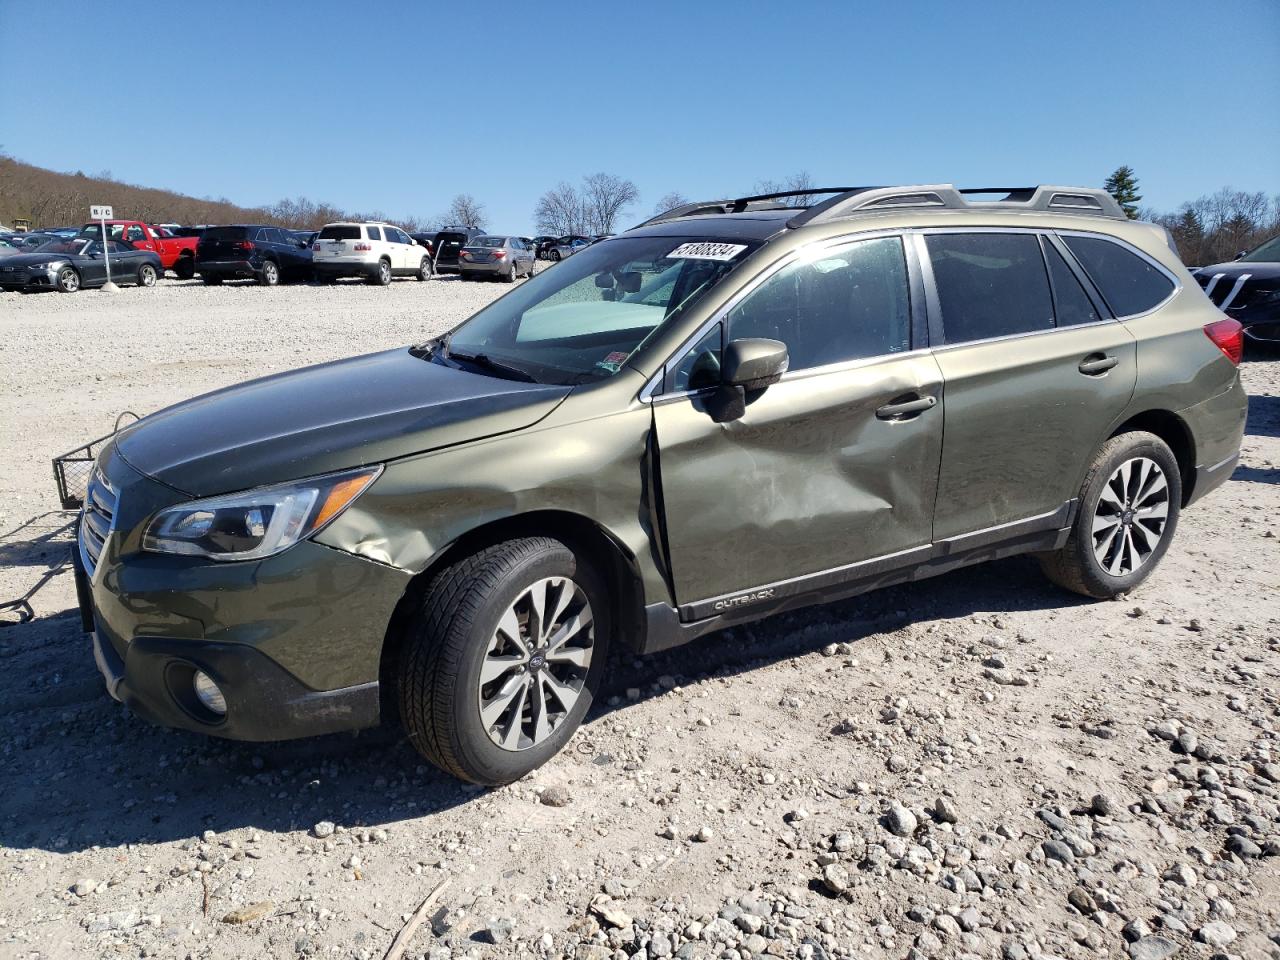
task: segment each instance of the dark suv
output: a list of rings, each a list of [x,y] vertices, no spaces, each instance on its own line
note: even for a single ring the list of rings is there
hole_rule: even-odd
[[[284,228],[262,225],[209,226],[201,234],[196,249],[195,269],[205,284],[216,285],[228,279],[254,279],[262,285],[273,286],[281,282],[310,280],[312,276],[312,252],[305,239]]]
[[[792,193],[687,204],[539,273],[446,334],[421,344],[260,379],[162,410],[119,432],[98,457],[79,529],[79,586],[98,664],[113,695],[156,722],[237,739],[278,739],[366,726],[397,716],[422,754],[458,776],[488,785],[513,781],[556,754],[587,713],[613,647],[658,651],[734,624],[1011,554],[1034,553],[1053,582],[1092,598],[1134,591],[1156,568],[1174,536],[1180,511],[1230,477],[1243,434],[1246,400],[1237,372],[1242,332],[1207,300],[1156,226],[1131,221],[1104,191],[1056,186],[1011,190],[993,202],[935,185],[822,191],[822,201],[796,209]]]
[[[459,272],[459,253],[471,240],[482,235],[484,231],[472,226],[448,226],[443,228],[434,235],[431,248],[434,258],[434,268],[436,272]]]

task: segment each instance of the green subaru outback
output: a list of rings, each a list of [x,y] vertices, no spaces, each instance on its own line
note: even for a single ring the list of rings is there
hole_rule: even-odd
[[[163,410],[118,433],[96,463],[79,529],[78,586],[96,660],[112,695],[157,723],[236,739],[274,740],[366,727],[397,716],[420,752],[456,776],[487,785],[512,781],[549,760],[584,719],[614,646],[642,653],[671,647],[728,625],[1017,553],[1035,553],[1053,582],[1097,599],[1132,590],[1154,571],[1174,536],[1180,510],[1228,479],[1239,452],[1247,402],[1238,377],[1240,325],[1218,313],[1172,251],[1161,228],[1130,221],[1105,192],[1057,186],[975,193],[943,185],[830,190],[806,208],[785,194],[688,204],[593,246],[528,281],[437,340],[247,382]]]

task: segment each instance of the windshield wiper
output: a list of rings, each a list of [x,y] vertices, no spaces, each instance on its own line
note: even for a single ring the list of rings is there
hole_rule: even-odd
[[[514,366],[495,360],[483,353],[478,353],[473,355],[463,354],[449,350],[446,355],[450,359],[464,361],[500,374],[512,379],[532,383],[539,382],[527,372]]]

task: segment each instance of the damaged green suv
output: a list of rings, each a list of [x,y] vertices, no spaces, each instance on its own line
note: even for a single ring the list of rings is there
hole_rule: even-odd
[[[588,712],[613,646],[643,652],[671,647],[727,625],[1011,554],[1036,553],[1051,580],[1089,597],[1110,598],[1143,582],[1168,550],[1181,509],[1226,480],[1238,455],[1247,404],[1238,376],[1240,325],[1221,316],[1180,263],[1160,228],[1129,221],[1109,195],[1091,189],[1042,187],[978,194],[941,185],[822,191],[809,207],[787,194],[688,204],[567,258],[433,341],[257,380],[167,408],[118,433],[96,463],[79,529],[78,586],[97,662],[112,695],[157,723],[236,739],[273,740],[365,727],[397,716],[423,755],[457,776],[486,785],[514,781],[559,751]]]

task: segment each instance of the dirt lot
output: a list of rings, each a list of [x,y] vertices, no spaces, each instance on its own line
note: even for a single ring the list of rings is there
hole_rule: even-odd
[[[49,458],[109,430],[120,410],[144,413],[198,392],[275,370],[415,341],[456,321],[506,288],[447,280],[371,287],[209,288],[168,280],[155,290],[0,298],[0,599],[21,595],[51,574],[32,600],[36,620],[0,631],[0,957],[381,958],[406,918],[443,877],[451,880],[411,944],[409,957],[891,957],[1280,956],[1280,359],[1244,364],[1251,405],[1242,461],[1231,483],[1187,513],[1161,570],[1137,595],[1118,603],[1087,603],[1052,589],[1029,559],[1015,559],[726,632],[654,659],[618,662],[604,703],[562,756],[520,784],[487,792],[464,787],[423,764],[394,730],[280,745],[240,745],[150,728],[107,699],[78,624],[67,557],[68,517],[55,511]]]

